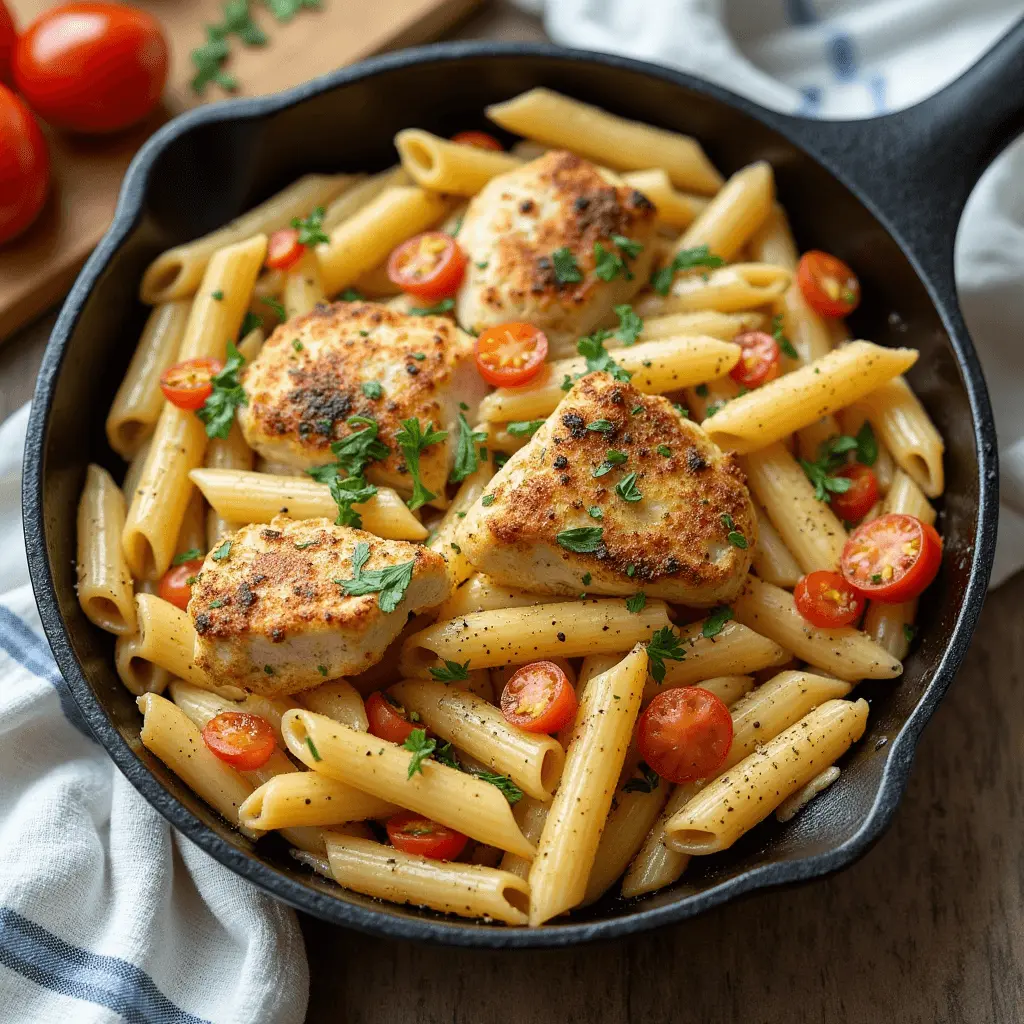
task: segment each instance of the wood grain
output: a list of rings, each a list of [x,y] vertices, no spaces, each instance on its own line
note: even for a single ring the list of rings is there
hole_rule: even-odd
[[[82,138],[46,130],[53,168],[53,190],[42,216],[25,236],[0,249],[0,340],[60,299],[111,220],[123,174],[140,144],[165,120],[193,106],[230,96],[216,85],[209,85],[201,98],[188,87],[194,72],[189,53],[205,41],[204,25],[221,21],[222,0],[138,0],[137,4],[161,20],[171,46],[171,66],[163,108],[143,126],[112,138]],[[251,1],[252,14],[271,39],[266,47],[245,47],[232,36],[232,55],[225,69],[239,80],[238,97],[277,92],[377,52],[425,42],[443,34],[479,4],[479,0],[324,0],[320,11],[303,10],[288,24],[278,24],[256,0]],[[53,4],[48,0],[7,0],[19,25],[24,26]]]

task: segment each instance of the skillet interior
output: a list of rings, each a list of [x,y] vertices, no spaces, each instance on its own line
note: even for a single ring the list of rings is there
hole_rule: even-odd
[[[991,529],[976,548],[980,509],[992,521],[995,495],[979,477],[978,437],[992,426],[974,421],[965,381],[939,313],[905,255],[862,201],[766,120],[784,126],[787,121],[685,76],[618,58],[576,55],[550,48],[452,44],[378,59],[279,96],[201,110],[164,128],[139,156],[128,175],[114,227],[88,264],[61,315],[42,367],[26,456],[26,530],[35,592],[57,660],[91,726],[128,777],[163,814],[216,857],[276,895],[327,920],[389,935],[471,945],[544,947],[624,934],[694,914],[744,891],[810,878],[843,866],[865,851],[887,825],[903,790],[917,734],[946,689],[967,645],[978,608],[963,608],[967,593],[979,605],[991,559]],[[390,139],[398,129],[416,125],[445,135],[484,123],[481,107],[536,85],[546,85],[620,114],[697,136],[726,175],[754,159],[769,159],[801,248],[832,250],[856,267],[864,286],[864,303],[850,323],[855,334],[885,344],[911,344],[923,352],[911,380],[947,442],[947,491],[939,520],[946,542],[945,567],[922,607],[920,636],[899,683],[864,684],[872,706],[867,735],[845,761],[842,779],[786,827],[766,823],[727,853],[694,864],[676,886],[629,903],[613,898],[538,931],[493,928],[378,903],[340,890],[294,866],[283,845],[270,837],[255,847],[223,822],[139,744],[140,716],[112,667],[113,639],[87,622],[74,597],[75,509],[87,461],[98,460],[120,475],[120,462],[106,446],[102,422],[147,314],[135,296],[144,267],[161,250],[219,226],[304,172],[378,169],[395,161]],[[980,380],[969,381],[986,408]]]

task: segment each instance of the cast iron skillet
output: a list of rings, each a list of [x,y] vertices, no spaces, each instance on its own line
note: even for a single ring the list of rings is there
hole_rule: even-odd
[[[383,935],[481,947],[557,946],[628,934],[686,918],[751,890],[809,879],[846,866],[867,850],[890,822],[907,779],[917,737],[951,682],[968,646],[983,599],[994,551],[998,499],[995,432],[983,377],[958,309],[953,278],[953,241],[962,206],[984,168],[1021,126],[1024,37],[1022,22],[973,69],[939,95],[907,111],[868,122],[821,123],[784,116],[684,74],[627,59],[538,45],[446,44],[379,57],[275,96],[200,108],[165,126],[140,152],[126,176],[114,222],[77,281],[59,317],[40,372],[25,449],[24,508],[29,564],[43,623],[61,671],[93,732],[134,785],[172,824],[227,866],[291,905],[332,922]],[[845,761],[842,780],[785,827],[768,822],[725,854],[694,863],[678,885],[629,903],[610,897],[573,917],[532,931],[480,925],[348,894],[297,867],[274,836],[255,846],[225,824],[140,745],[138,711],[113,670],[111,638],[85,620],[74,597],[75,509],[87,462],[94,458],[121,472],[102,437],[105,414],[147,314],[135,297],[143,269],[159,251],[218,227],[304,172],[379,169],[394,161],[391,138],[398,129],[416,125],[445,135],[484,123],[482,106],[543,84],[623,115],[697,136],[725,174],[761,157],[770,160],[801,247],[829,249],[854,265],[863,283],[864,303],[851,321],[855,335],[923,351],[911,381],[947,441],[947,486],[941,524],[946,546],[943,570],[921,609],[921,634],[900,681],[863,687],[872,704],[868,734]]]

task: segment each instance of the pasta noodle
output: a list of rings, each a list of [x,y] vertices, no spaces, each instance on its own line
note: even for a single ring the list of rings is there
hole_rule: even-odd
[[[677,191],[664,170],[657,168],[652,170],[630,172],[623,175],[623,180],[646,196],[656,206],[659,221],[679,230],[689,227],[698,216],[706,209],[708,202],[706,198]]]
[[[363,699],[357,690],[347,680],[337,679],[308,690],[303,691],[298,698],[303,706],[310,710],[339,722],[357,731],[366,732],[369,727]]]
[[[738,263],[705,273],[692,271],[676,276],[668,296],[650,295],[635,303],[636,312],[645,317],[699,311],[717,311],[723,313],[735,313],[752,310],[776,301],[790,285],[790,274],[781,268],[764,263]]]
[[[405,129],[395,135],[395,142],[403,167],[412,179],[422,188],[453,195],[474,196],[492,178],[521,166],[522,161],[510,154],[452,142],[418,129]]]
[[[754,504],[758,527],[758,541],[754,551],[753,564],[757,576],[764,581],[781,587],[792,588],[804,573],[801,567],[792,554],[760,504]]]
[[[251,828],[264,831],[275,829],[310,826],[324,827],[372,818],[385,818],[401,810],[397,805],[365,793],[345,783],[316,772],[293,771],[271,777],[245,799],[239,810],[239,817],[242,823]]]

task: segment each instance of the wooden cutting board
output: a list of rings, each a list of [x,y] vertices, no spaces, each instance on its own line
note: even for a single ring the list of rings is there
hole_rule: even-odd
[[[123,174],[138,147],[164,120],[203,102],[277,92],[378,52],[427,42],[440,36],[483,0],[322,0],[321,10],[302,9],[288,24],[278,23],[258,0],[251,0],[252,16],[270,38],[266,47],[247,47],[231,36],[232,55],[224,68],[238,80],[238,92],[229,95],[216,85],[208,85],[202,98],[188,87],[194,71],[189,52],[205,42],[204,26],[222,21],[222,0],[137,0],[137,4],[161,20],[171,48],[171,66],[162,110],[146,124],[114,138],[78,138],[47,131],[53,169],[53,192],[38,222],[18,240],[0,248],[0,340],[60,299],[111,220]],[[6,0],[21,28],[53,4],[44,0]]]

